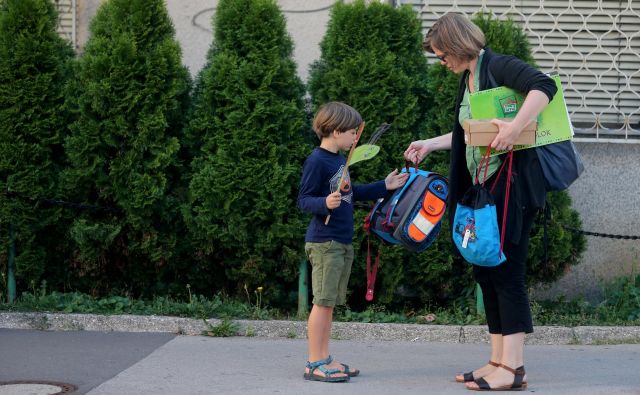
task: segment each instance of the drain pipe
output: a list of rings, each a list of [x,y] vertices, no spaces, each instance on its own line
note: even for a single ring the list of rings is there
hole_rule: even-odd
[[[308,269],[307,260],[303,258],[300,262],[299,269],[298,299],[298,310],[297,314],[298,318],[302,319],[306,318],[308,311]]]
[[[15,262],[15,241],[13,224],[10,224],[9,231],[9,245],[8,268],[7,284],[8,298],[8,303],[13,304],[16,298],[16,293],[15,270],[16,269]]]

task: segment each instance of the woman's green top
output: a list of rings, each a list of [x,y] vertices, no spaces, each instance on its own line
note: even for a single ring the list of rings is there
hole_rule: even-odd
[[[475,174],[482,158],[479,147],[475,146],[466,146],[466,160],[468,169],[474,184],[476,183],[476,179]],[[460,107],[458,122],[459,121],[461,127],[466,119],[472,119],[469,101],[470,92],[468,86],[468,81],[465,81],[467,84]],[[500,157],[494,156],[490,158],[486,179],[490,178],[498,169],[501,163]],[[474,75],[474,92],[478,91],[480,86],[479,82],[480,68],[484,52],[484,48],[479,54]],[[484,182],[484,166],[479,176],[480,183]]]

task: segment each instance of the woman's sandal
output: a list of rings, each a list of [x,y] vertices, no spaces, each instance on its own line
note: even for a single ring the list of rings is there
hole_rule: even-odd
[[[514,374],[514,380],[512,384],[493,388],[489,386],[489,385],[484,378],[480,378],[473,381],[478,385],[478,388],[466,388],[470,390],[481,391],[519,391],[527,389],[527,383],[528,382],[524,381],[525,372],[524,365],[516,369],[513,369],[501,363],[499,367],[500,367]]]
[[[462,383],[471,382],[475,380],[475,379],[473,375],[473,372],[463,373],[463,379],[461,380],[456,377],[455,379],[457,383],[458,382]],[[488,364],[493,366],[496,367],[500,367],[500,364],[489,360]]]
[[[342,365],[343,369],[341,372],[346,374],[350,377],[355,377],[359,375],[360,371],[357,369],[353,371],[350,370],[348,365],[343,363],[339,364]],[[329,357],[325,360],[327,360],[327,364],[331,364],[333,360],[332,356],[330,354]]]
[[[304,373],[303,377],[307,380],[315,381],[328,382],[349,382],[350,376],[345,372],[343,372],[339,369],[329,369],[323,366],[331,363],[329,358],[311,362],[307,361],[306,366],[309,370],[309,372]],[[314,374],[315,370],[319,370],[325,375]],[[346,374],[343,376],[334,376],[337,374]]]

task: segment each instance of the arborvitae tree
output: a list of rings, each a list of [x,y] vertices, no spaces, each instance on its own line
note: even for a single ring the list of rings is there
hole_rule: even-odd
[[[71,136],[66,140],[65,147],[70,166],[64,178],[68,199],[101,208],[78,212],[70,232],[75,243],[74,266],[80,276],[94,283],[95,288],[104,291],[107,287],[130,290],[134,293],[164,291],[175,280],[177,236],[181,234],[179,179],[182,170],[178,157],[190,90],[190,77],[186,68],[181,63],[181,50],[163,0],[109,0],[101,6],[91,24],[91,36],[76,67],[76,79],[72,87],[72,103],[78,112],[78,120],[71,125]]]
[[[571,266],[578,263],[579,256],[585,248],[585,239],[582,235],[569,231],[564,227],[580,228],[581,224],[578,213],[571,208],[571,201],[567,192],[548,193],[548,200],[552,216],[547,226],[548,260],[545,256],[544,245],[543,215],[542,214],[532,230],[528,263],[528,280],[530,284],[554,282]],[[446,133],[450,131],[454,116],[453,111],[460,76],[452,73],[437,61],[430,65],[429,73],[430,77],[429,86],[434,95],[435,104],[429,111],[428,137]],[[527,37],[520,26],[510,19],[504,20],[495,19],[489,14],[478,14],[472,20],[484,32],[487,42],[487,46],[497,53],[513,55],[535,67],[535,63]],[[427,163],[445,160],[448,164],[448,157],[435,156],[428,159]]]
[[[303,103],[304,86],[296,75],[296,68],[292,55],[292,41],[286,30],[285,19],[274,0],[220,0],[214,20],[215,35],[205,69],[200,74],[188,139],[191,149],[198,154],[193,161],[190,185],[190,204],[184,212],[195,246],[194,254],[200,257],[199,272],[194,272],[200,279],[200,288],[212,284],[219,287],[226,285],[228,293],[244,295],[246,288],[252,293],[257,286],[264,286],[266,299],[282,302],[290,285],[297,285],[296,271],[303,252],[304,222],[295,206],[302,162],[309,151],[302,134],[306,121]]]
[[[41,199],[52,199],[56,197],[56,178],[62,162],[62,143],[69,117],[64,108],[63,86],[67,76],[68,66],[73,54],[70,44],[61,39],[56,32],[57,14],[51,0],[0,0],[0,270],[6,274],[9,228],[13,227],[17,256],[16,262],[18,288],[38,286],[44,272],[61,259],[55,255],[65,238],[55,229],[60,213],[59,209],[43,207]]]
[[[430,104],[427,87],[427,62],[422,50],[421,21],[408,5],[397,9],[377,2],[369,3],[359,0],[349,4],[338,2],[332,9],[327,31],[321,43],[321,59],[311,66],[310,90],[315,108],[325,102],[333,100],[346,102],[358,110],[366,121],[366,127],[361,141],[365,142],[380,123],[387,122],[393,126],[378,142],[381,147],[380,153],[372,160],[359,163],[350,169],[356,183],[362,183],[384,178],[391,170],[404,166],[402,153],[410,142],[423,136],[427,112]],[[450,255],[433,245],[425,254],[411,254],[398,247],[384,249],[379,274],[376,296],[377,303],[387,303],[405,299],[397,295],[416,296],[425,299],[442,292],[439,282],[423,281],[422,286],[427,294],[408,283],[406,278],[418,260],[431,267],[429,273],[450,272]],[[361,226],[366,210],[359,210],[354,224],[358,229],[356,236],[356,255],[350,283],[353,292],[350,302],[352,308],[364,301],[366,278],[363,270],[366,253],[366,241]],[[427,169],[446,173],[446,167]],[[447,239],[444,234],[437,243]]]

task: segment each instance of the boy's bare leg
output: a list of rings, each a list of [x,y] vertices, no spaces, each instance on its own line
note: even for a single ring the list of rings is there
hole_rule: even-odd
[[[524,364],[523,356],[525,333],[521,332],[510,335],[502,336],[503,348],[502,356],[500,363],[509,367],[516,369]],[[484,377],[488,384],[493,388],[512,384],[514,380],[514,374],[506,370],[501,368]],[[472,382],[465,385],[470,388],[478,388],[477,384]],[[526,374],[524,377],[524,381],[526,381]]]
[[[326,339],[325,343],[324,343],[326,347],[323,351],[323,358],[327,358],[329,355],[329,342],[331,334],[332,328],[333,310],[332,308],[332,314],[328,318],[327,322]],[[334,358],[331,364],[327,365],[330,369],[338,369],[344,371],[345,369],[341,362]],[[356,370],[353,366],[349,365],[349,371],[354,372]]]
[[[308,321],[308,347],[309,361],[312,362],[327,358],[328,356],[328,344],[330,336],[333,307],[314,305],[311,310]],[[337,373],[333,377],[342,377],[346,376],[345,374]],[[316,370],[313,374],[324,375],[320,370]],[[308,367],[304,372],[309,372]]]
[[[497,363],[501,363],[502,359],[503,343],[503,338],[501,334],[490,334],[491,342],[491,355],[490,360]],[[493,372],[497,367],[487,364],[472,372],[475,379],[479,378],[484,377]],[[463,380],[464,378],[463,374],[459,374],[455,376],[457,380]]]
[[[332,307],[327,307],[328,311],[324,321],[325,325],[323,329],[322,336],[322,350],[321,354],[323,359],[328,358],[329,354],[329,343],[331,335],[332,325],[333,314],[334,308]]]

